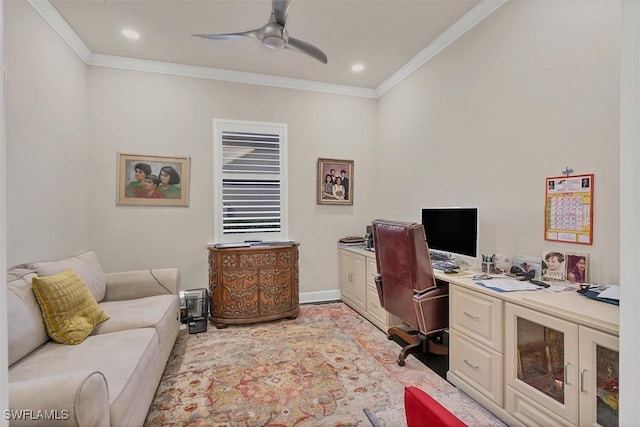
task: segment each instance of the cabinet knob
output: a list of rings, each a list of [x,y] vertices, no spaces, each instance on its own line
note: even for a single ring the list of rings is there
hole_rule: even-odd
[[[476,370],[480,369],[480,367],[479,366],[475,366],[472,364],[466,359],[463,360],[465,364],[466,364],[473,369]]]
[[[568,368],[571,363],[567,362],[564,366],[564,373],[563,371],[564,381],[565,385],[571,385],[568,381]]]
[[[476,316],[473,315],[465,311],[464,313],[463,311],[463,314],[473,319],[474,320],[480,320],[480,317]]]
[[[587,392],[584,387],[585,379],[585,374],[587,370],[588,369],[582,369],[580,372],[580,390],[582,393],[586,393]]]

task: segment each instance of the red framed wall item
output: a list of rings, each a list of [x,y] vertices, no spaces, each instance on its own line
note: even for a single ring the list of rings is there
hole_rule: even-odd
[[[588,245],[593,245],[593,208],[594,186],[594,174],[554,177],[546,178],[545,201],[545,218],[544,235],[545,240]]]

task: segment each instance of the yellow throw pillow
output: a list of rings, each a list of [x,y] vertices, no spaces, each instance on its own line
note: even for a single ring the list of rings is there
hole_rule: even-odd
[[[97,303],[87,285],[80,276],[71,269],[67,269],[52,276],[36,277],[32,279],[33,292],[40,307],[47,332],[52,339],[61,344],[79,344],[91,333],[96,326],[109,318]]]

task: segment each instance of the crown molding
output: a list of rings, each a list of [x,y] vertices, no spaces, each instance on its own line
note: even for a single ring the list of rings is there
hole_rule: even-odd
[[[366,88],[275,76],[187,65],[93,53],[48,0],[27,0],[30,4],[78,55],[87,65],[103,67],[175,75],[214,80],[317,92],[375,99],[379,98],[414,72],[444,49],[503,5],[509,0],[482,0],[473,8],[407,63],[375,89]]]
[[[234,71],[156,61],[98,54],[93,54],[89,65],[112,68],[149,72],[231,82],[309,91],[368,98],[375,98],[375,90],[365,88],[283,77],[252,73]]]
[[[48,0],[28,0],[29,3],[43,18],[79,56],[85,63],[89,63],[93,54],[87,46],[67,22],[59,13]]]
[[[407,63],[375,89],[376,98],[379,98],[398,84],[443,50],[494,12],[509,0],[481,0],[480,2],[445,31]]]

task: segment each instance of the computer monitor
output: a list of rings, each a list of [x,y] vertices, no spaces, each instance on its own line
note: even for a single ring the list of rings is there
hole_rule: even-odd
[[[451,258],[457,258],[462,257],[467,261],[477,262],[479,249],[478,240],[479,218],[477,207],[436,207],[436,208],[422,208],[422,223],[424,227],[426,241],[430,250],[437,253],[442,253]]]

